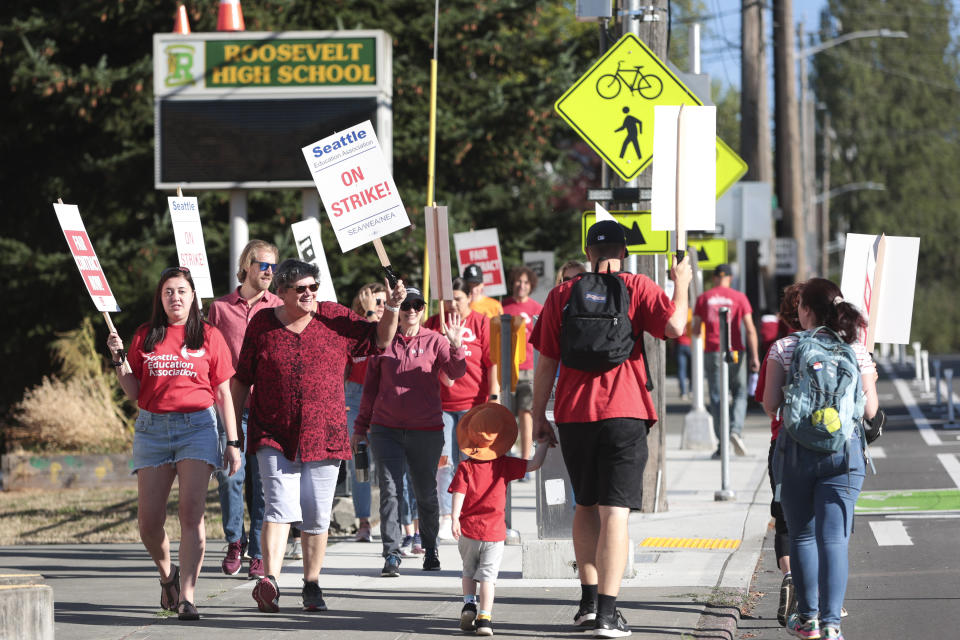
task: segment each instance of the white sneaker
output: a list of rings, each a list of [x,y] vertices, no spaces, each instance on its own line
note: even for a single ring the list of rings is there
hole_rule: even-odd
[[[744,442],[740,434],[738,433],[731,433],[729,437],[730,438],[730,442],[733,446],[734,450],[737,455],[742,457],[748,455],[748,452]]]
[[[438,539],[443,540],[453,540],[452,527],[452,520],[450,516],[442,516],[439,522]]]
[[[301,542],[299,538],[296,538],[289,544],[286,556],[289,559],[293,559],[298,560],[302,559],[302,555]]]

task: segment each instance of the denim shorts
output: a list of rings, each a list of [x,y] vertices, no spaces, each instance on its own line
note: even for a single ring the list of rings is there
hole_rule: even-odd
[[[216,469],[222,466],[223,454],[217,429],[216,409],[212,406],[208,409],[187,413],[172,412],[168,413],[154,413],[141,409],[135,423],[135,430],[133,444],[133,472],[145,467],[158,467],[165,464],[175,464],[181,460],[194,459],[206,462]]]

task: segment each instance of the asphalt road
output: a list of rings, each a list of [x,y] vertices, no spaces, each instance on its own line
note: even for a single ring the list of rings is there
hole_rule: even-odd
[[[960,598],[960,429],[945,428],[945,408],[935,406],[933,394],[923,395],[921,386],[913,382],[914,370],[909,358],[906,366],[882,366],[878,393],[889,418],[884,434],[872,448],[877,474],[868,473],[857,509],[854,533],[850,546],[850,573],[845,605],[850,615],[842,621],[842,630],[846,639],[960,638],[958,607]],[[768,535],[752,588],[757,594],[752,609],[741,621],[736,637],[764,639],[785,638],[787,633],[777,625],[776,611],[781,575],[776,568],[772,545],[772,535]],[[948,356],[941,360],[960,374],[960,357]]]

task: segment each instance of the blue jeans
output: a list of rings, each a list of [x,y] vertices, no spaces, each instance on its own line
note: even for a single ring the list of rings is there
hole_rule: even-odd
[[[689,379],[689,366],[691,355],[691,346],[677,343],[676,348],[677,376],[681,395],[687,394],[687,386]]]
[[[263,500],[256,458],[241,455],[241,464],[238,472],[231,476],[227,476],[227,471],[218,469],[215,473],[217,481],[225,539],[229,543],[247,540],[249,556],[257,558],[262,558],[260,542],[263,514]],[[250,474],[253,485],[253,504],[251,508],[251,530],[247,536],[244,526],[244,491],[245,477]],[[217,425],[221,448],[225,450],[227,437],[218,414]],[[242,431],[246,433],[248,410],[244,409],[242,417]],[[251,458],[254,462],[251,469]],[[259,510],[255,507],[259,504]]]
[[[452,511],[452,496],[448,491],[458,465],[463,456],[460,451],[457,440],[457,427],[461,418],[466,414],[468,410],[450,412],[444,411],[442,415],[444,426],[444,445],[441,456],[447,456],[448,464],[437,471],[437,489],[441,515],[450,515]]]
[[[420,515],[421,536],[424,548],[436,549],[439,524],[439,510],[436,491],[436,470],[443,444],[443,432],[436,431],[396,429],[373,424],[368,434],[373,454],[376,459],[380,494],[380,528],[384,557],[399,556],[402,536],[399,508],[399,493],[403,488],[404,469],[406,465]]]
[[[742,432],[747,406],[747,373],[746,352],[739,352],[738,363],[728,363],[729,390],[734,402],[729,410],[729,425],[731,434],[738,434]],[[710,407],[715,435],[720,439],[720,430],[721,376],[722,354],[718,352],[705,352],[704,357],[704,369],[709,388]]]
[[[356,478],[354,461],[352,457],[347,463],[347,472],[351,475],[352,498],[355,514],[358,519],[368,520],[371,512],[371,493],[370,482],[359,482]],[[352,436],[355,422],[361,402],[363,389],[362,385],[348,380],[345,384],[345,400],[348,408],[347,419],[348,438]],[[371,464],[370,473],[374,473],[372,456],[368,456]]]
[[[856,432],[848,444],[849,456],[847,451],[831,454],[817,453],[798,444],[783,432],[776,456],[782,456],[781,501],[790,537],[791,568],[797,596],[798,612],[805,618],[820,618],[821,626],[840,627],[841,611],[848,578],[848,545],[853,525],[855,504],[864,481],[865,464],[860,440]]]

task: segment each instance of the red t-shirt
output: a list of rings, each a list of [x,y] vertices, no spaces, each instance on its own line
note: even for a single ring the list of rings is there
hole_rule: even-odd
[[[527,334],[529,337],[533,328],[533,318],[542,312],[543,306],[532,298],[528,298],[525,302],[517,302],[511,296],[504,300],[503,304],[504,314],[508,314],[512,316],[518,315],[523,317]],[[528,339],[526,349],[526,358],[520,365],[520,370],[531,370],[533,367],[533,346]]]
[[[186,413],[207,409],[215,404],[215,388],[234,375],[231,353],[220,331],[211,325],[205,323],[203,347],[198,351],[188,350],[184,343],[185,325],[168,325],[164,339],[149,354],[142,350],[150,325],[143,325],[135,332],[128,354],[129,364],[140,385],[137,403],[140,408],[155,413],[181,412]]]
[[[451,493],[461,493],[465,495],[460,517],[461,534],[475,540],[491,542],[504,541],[506,536],[505,509],[507,482],[524,477],[527,467],[527,460],[508,456],[502,456],[490,461],[479,461],[471,458],[461,461],[448,490]]]
[[[360,356],[351,358],[351,366],[348,381],[353,382],[362,386],[365,378],[368,361],[368,356]]]
[[[453,386],[441,385],[442,407],[444,411],[464,411],[487,401],[489,394],[489,370],[492,365],[489,348],[490,344],[490,319],[480,312],[472,311],[465,319],[465,330],[462,340],[466,356],[466,374],[455,380]],[[427,320],[424,326],[440,333],[440,324],[439,315],[434,315]]]
[[[762,361],[758,374],[757,383],[754,396],[755,400],[762,404],[765,387],[765,379],[769,358],[773,348],[771,344],[766,356]],[[771,440],[775,440],[778,436],[779,430],[782,424],[782,419],[775,418],[771,420],[771,428],[772,436]]]
[[[719,336],[719,308],[725,306],[729,308],[728,321],[730,326],[731,342],[731,349],[735,351],[745,351],[741,335],[741,323],[744,317],[752,313],[752,308],[748,299],[744,294],[731,288],[718,286],[707,291],[698,297],[694,310],[694,315],[701,321],[705,323],[705,342],[704,351],[709,352],[716,352],[720,351]]]
[[[675,311],[674,305],[661,288],[644,275],[621,272],[617,275],[624,280],[631,295],[631,321],[634,335],[640,335],[628,360],[616,367],[604,372],[590,372],[572,369],[560,365],[554,410],[557,423],[590,422],[620,417],[644,419],[653,422],[658,419],[652,398],[645,387],[646,377],[642,354],[642,332],[645,331],[656,338],[663,338],[666,324]],[[561,361],[560,331],[564,308],[568,302],[576,278],[551,289],[530,340],[542,355],[557,361]]]

